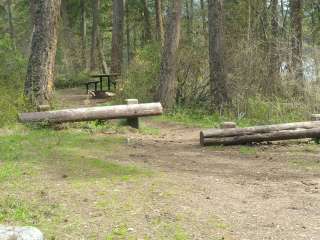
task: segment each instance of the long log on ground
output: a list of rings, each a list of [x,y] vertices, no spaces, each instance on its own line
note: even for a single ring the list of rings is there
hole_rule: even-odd
[[[25,113],[19,114],[19,118],[20,122],[25,123],[46,122],[51,123],[74,122],[86,121],[97,120],[103,120],[124,118],[133,117],[139,117],[160,115],[164,112],[161,103],[149,103],[147,104],[121,105],[112,106],[96,107],[85,108],[69,109],[53,111],[43,112],[37,112]]]
[[[275,141],[295,139],[312,138],[320,138],[320,127],[316,128],[308,129],[289,130],[275,131],[267,133],[259,133],[248,135],[243,135],[227,137],[213,138],[200,138],[201,145],[205,146],[214,145],[237,145],[251,143],[255,143],[269,141]]]
[[[320,114],[312,114],[311,116],[311,120],[314,121],[320,121]]]
[[[270,133],[270,132],[286,130],[305,129],[320,128],[320,121],[311,121],[307,122],[301,122],[282,124],[259,126],[243,128],[220,129],[210,129],[202,131],[201,130],[200,137],[203,138],[210,138],[229,137],[243,135],[248,135],[264,133]]]

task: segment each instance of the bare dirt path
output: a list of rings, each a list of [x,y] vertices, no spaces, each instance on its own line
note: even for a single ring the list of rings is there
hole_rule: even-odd
[[[263,145],[252,147],[212,147],[204,148],[199,146],[198,141],[199,129],[155,120],[145,120],[145,124],[150,128],[159,128],[159,134],[147,135],[136,132],[123,134],[129,141],[120,151],[113,153],[112,158],[117,162],[129,163],[148,168],[157,173],[156,177],[140,187],[135,219],[131,219],[141,231],[151,222],[160,219],[173,223],[177,222],[188,234],[191,239],[237,239],[241,240],[284,239],[296,240],[309,239],[320,239],[320,147],[314,144],[295,142],[277,143],[273,145]]]
[[[320,179],[319,168],[320,162],[319,147],[312,145],[291,143],[287,146],[280,145],[252,147],[201,148],[198,143],[198,137],[199,129],[189,128],[179,125],[167,123],[149,122],[148,125],[159,128],[161,132],[159,136],[130,136],[129,151],[121,157],[123,161],[139,163],[151,166],[164,174],[170,184],[177,185],[184,189],[177,203],[177,210],[181,205],[194,214],[193,224],[199,223],[198,228],[204,230],[206,225],[199,224],[204,221],[210,223],[210,215],[215,216],[223,222],[223,229],[228,231],[228,236],[233,239],[320,239]],[[204,234],[193,239],[206,239]]]

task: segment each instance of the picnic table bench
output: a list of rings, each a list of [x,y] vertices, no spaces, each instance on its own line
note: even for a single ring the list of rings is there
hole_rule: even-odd
[[[86,83],[85,82],[87,93],[88,95],[89,91],[91,85],[94,85],[94,91],[97,92],[98,92],[98,83],[100,86],[100,91],[103,92],[103,80],[106,79],[107,83],[108,91],[111,91],[111,85],[115,86],[114,87],[115,90],[117,82],[113,79],[116,77],[120,76],[120,74],[118,73],[111,73],[109,74],[97,74],[91,75],[91,78],[100,79],[95,81],[90,81]]]

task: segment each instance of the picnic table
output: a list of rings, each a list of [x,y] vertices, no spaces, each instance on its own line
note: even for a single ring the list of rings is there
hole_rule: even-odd
[[[116,81],[112,79],[121,75],[118,73],[111,73],[107,74],[95,74],[90,76],[91,78],[100,79],[96,81],[90,81],[85,84],[86,85],[87,93],[89,92],[89,86],[93,84],[95,85],[95,92],[99,91],[98,90],[98,84],[100,84],[100,90],[102,93],[103,89],[103,80],[106,79],[108,88],[108,91],[111,91],[111,86],[113,83],[115,89],[116,87]]]

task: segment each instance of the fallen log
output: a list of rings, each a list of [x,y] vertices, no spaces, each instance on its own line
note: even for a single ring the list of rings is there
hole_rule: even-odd
[[[218,129],[210,129],[202,131],[201,130],[200,137],[203,138],[214,138],[229,137],[243,135],[247,135],[267,133],[278,131],[287,130],[303,129],[307,129],[320,128],[320,121],[311,121],[307,122],[303,122],[291,123],[282,124],[268,125],[251,127],[243,128]]]
[[[312,114],[311,116],[311,120],[314,121],[319,121],[320,119],[320,114]]]
[[[69,109],[53,111],[41,112],[20,113],[18,117],[20,122],[25,123],[45,122],[52,123],[75,122],[86,121],[115,119],[133,117],[139,117],[160,115],[164,112],[161,103],[150,103],[146,104],[121,105],[113,106],[95,107],[85,108]]]
[[[224,137],[208,138],[200,137],[200,141],[201,145],[205,146],[214,145],[237,145],[251,143],[255,143],[269,141],[275,141],[295,139],[312,138],[320,138],[320,127],[316,128],[306,129],[286,130],[276,131],[265,133],[258,133],[246,135],[240,135],[236,136]]]

